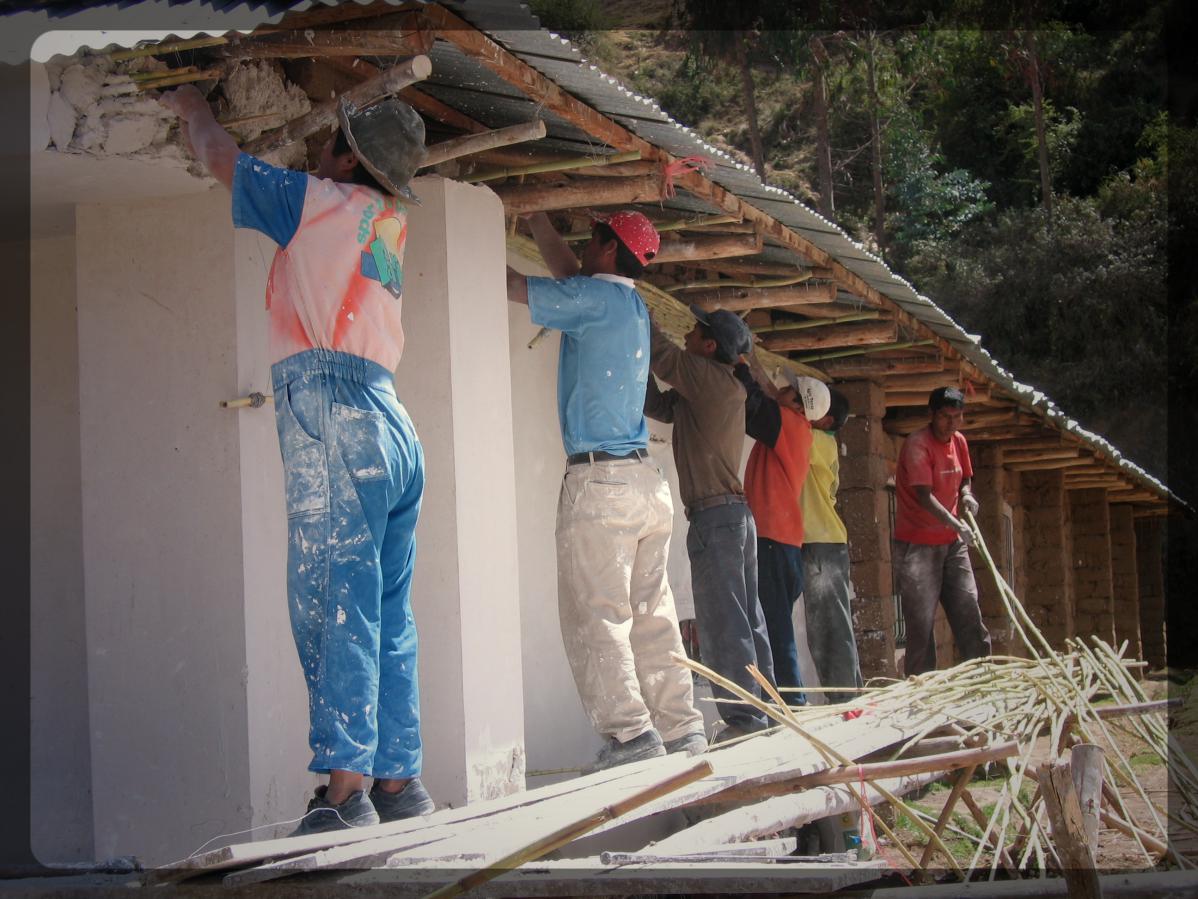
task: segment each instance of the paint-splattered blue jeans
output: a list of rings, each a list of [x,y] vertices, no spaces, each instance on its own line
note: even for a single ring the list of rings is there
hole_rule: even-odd
[[[410,604],[416,526],[424,484],[424,456],[411,421],[395,393],[392,373],[372,361],[340,352],[316,349],[292,356],[272,366],[276,419],[284,467],[288,531],[287,589],[291,624],[309,694],[311,771],[344,770],[396,780],[420,774],[421,766],[417,665],[417,636]]]

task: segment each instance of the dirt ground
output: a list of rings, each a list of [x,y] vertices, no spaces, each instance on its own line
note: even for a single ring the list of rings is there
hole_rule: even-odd
[[[1198,758],[1198,676],[1181,683],[1164,678],[1163,673],[1144,679],[1144,689],[1151,700],[1182,697],[1184,704],[1170,713],[1170,735],[1191,759]],[[1129,761],[1148,797],[1158,802],[1168,794],[1169,808],[1175,811],[1180,799],[1168,790],[1167,768],[1138,737],[1121,728],[1111,727],[1111,734],[1118,747]],[[1132,838],[1106,826],[1100,826],[1097,857],[1098,867],[1102,873],[1145,871],[1155,867]],[[979,771],[970,784],[970,792],[985,812],[989,813],[1004,784],[995,765],[987,772]],[[920,810],[935,818],[940,814],[950,794],[951,782],[946,779],[906,798]],[[926,845],[926,840],[905,815],[900,815],[897,822],[887,819],[912,854],[918,858]],[[1131,816],[1140,821],[1151,821],[1151,814],[1146,803],[1129,788],[1123,787],[1120,792]],[[1198,857],[1198,836],[1174,827],[1170,842],[1178,850],[1191,857]],[[968,864],[976,845],[962,836],[949,833],[946,842],[960,864]],[[953,813],[952,823],[965,832],[979,833],[965,806],[959,802]],[[898,850],[880,835],[883,855],[899,870],[909,867]],[[1049,760],[1052,750],[1046,737],[1037,742],[1033,765]],[[1029,800],[1036,786],[1032,782],[1022,789]],[[1108,741],[1098,740],[1108,755],[1114,754]],[[933,866],[948,869],[942,858]],[[1008,832],[1007,845],[1015,838],[1013,830]],[[987,853],[982,857],[987,867],[992,857]],[[1174,672],[1175,679],[1191,674]]]

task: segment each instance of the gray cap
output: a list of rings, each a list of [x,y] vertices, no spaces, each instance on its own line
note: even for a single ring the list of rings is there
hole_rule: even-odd
[[[749,353],[752,349],[752,332],[742,319],[736,314],[726,310],[708,311],[697,305],[691,304],[690,310],[697,320],[710,328],[714,334],[719,352],[730,361],[735,361],[737,357]]]
[[[409,105],[392,96],[360,109],[350,103],[343,97],[338,105],[338,119],[348,143],[363,165],[388,192],[415,202],[417,200],[407,185],[426,157],[424,122],[419,114]]]

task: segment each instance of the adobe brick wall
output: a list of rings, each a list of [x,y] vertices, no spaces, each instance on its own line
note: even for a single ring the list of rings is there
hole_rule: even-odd
[[[979,503],[978,524],[987,547],[1000,573],[1006,572],[1011,561],[1009,549],[1003,536],[1002,519],[1003,506],[1007,492],[1006,482],[1008,474],[1002,467],[1002,451],[1000,443],[970,445],[970,451],[974,472],[972,484],[973,492]],[[1010,654],[1013,646],[1013,628],[1000,596],[998,588],[979,550],[974,548],[971,554],[983,620],[991,634],[993,652],[1000,654]]]
[[[863,677],[896,677],[893,596],[889,510],[890,495],[885,482],[893,474],[896,455],[893,439],[883,431],[881,420],[885,413],[884,393],[880,385],[869,381],[848,381],[836,385],[849,401],[850,417],[838,435],[843,448],[837,505],[848,532],[851,572],[856,597],[853,610],[854,627]]]
[[[1142,658],[1155,668],[1165,667],[1167,660],[1167,649],[1163,559],[1164,521],[1159,516],[1135,518],[1134,522],[1136,542],[1136,559],[1142,652]]]
[[[1065,640],[1075,634],[1074,619],[1073,581],[1071,564],[1072,550],[1071,506],[1064,488],[1064,475],[1060,470],[1022,472],[1020,480],[1020,490],[1024,571],[1023,600],[1029,616],[1054,648],[1064,649]]]
[[[1136,659],[1142,658],[1139,591],[1137,567],[1136,537],[1133,507],[1128,504],[1110,505],[1110,535],[1113,593],[1113,608],[1116,645],[1128,640],[1127,656]],[[1138,674],[1142,674],[1142,669],[1131,669]]]
[[[1073,542],[1072,562],[1075,603],[1075,628],[1078,636],[1093,635],[1111,644],[1115,641],[1114,618],[1114,594],[1112,568],[1110,507],[1104,487],[1068,491],[1071,509]]]

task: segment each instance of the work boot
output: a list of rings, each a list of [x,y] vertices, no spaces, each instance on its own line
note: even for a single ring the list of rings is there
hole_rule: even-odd
[[[383,790],[377,781],[372,786],[369,797],[381,821],[385,823],[431,814],[435,810],[435,806],[419,777],[412,777],[400,792],[393,793]]]
[[[609,737],[606,745],[600,751],[595,761],[584,767],[581,773],[588,774],[616,766],[666,755],[666,749],[656,729],[650,729],[628,741],[622,743],[614,737]]]
[[[693,732],[663,743],[667,754],[684,753],[688,756],[694,756],[705,752],[708,747],[708,743],[704,734],[700,732]]]
[[[352,793],[341,803],[335,805],[326,800],[327,786],[316,787],[313,799],[309,803],[307,811],[297,828],[289,836],[299,836],[378,824],[380,819],[371,802],[363,791],[359,790]]]
[[[719,731],[714,737],[712,741],[713,745],[725,743],[741,737],[745,737],[754,734],[759,733],[768,728],[764,725],[760,725],[751,727],[741,724],[727,724],[724,728]]]

